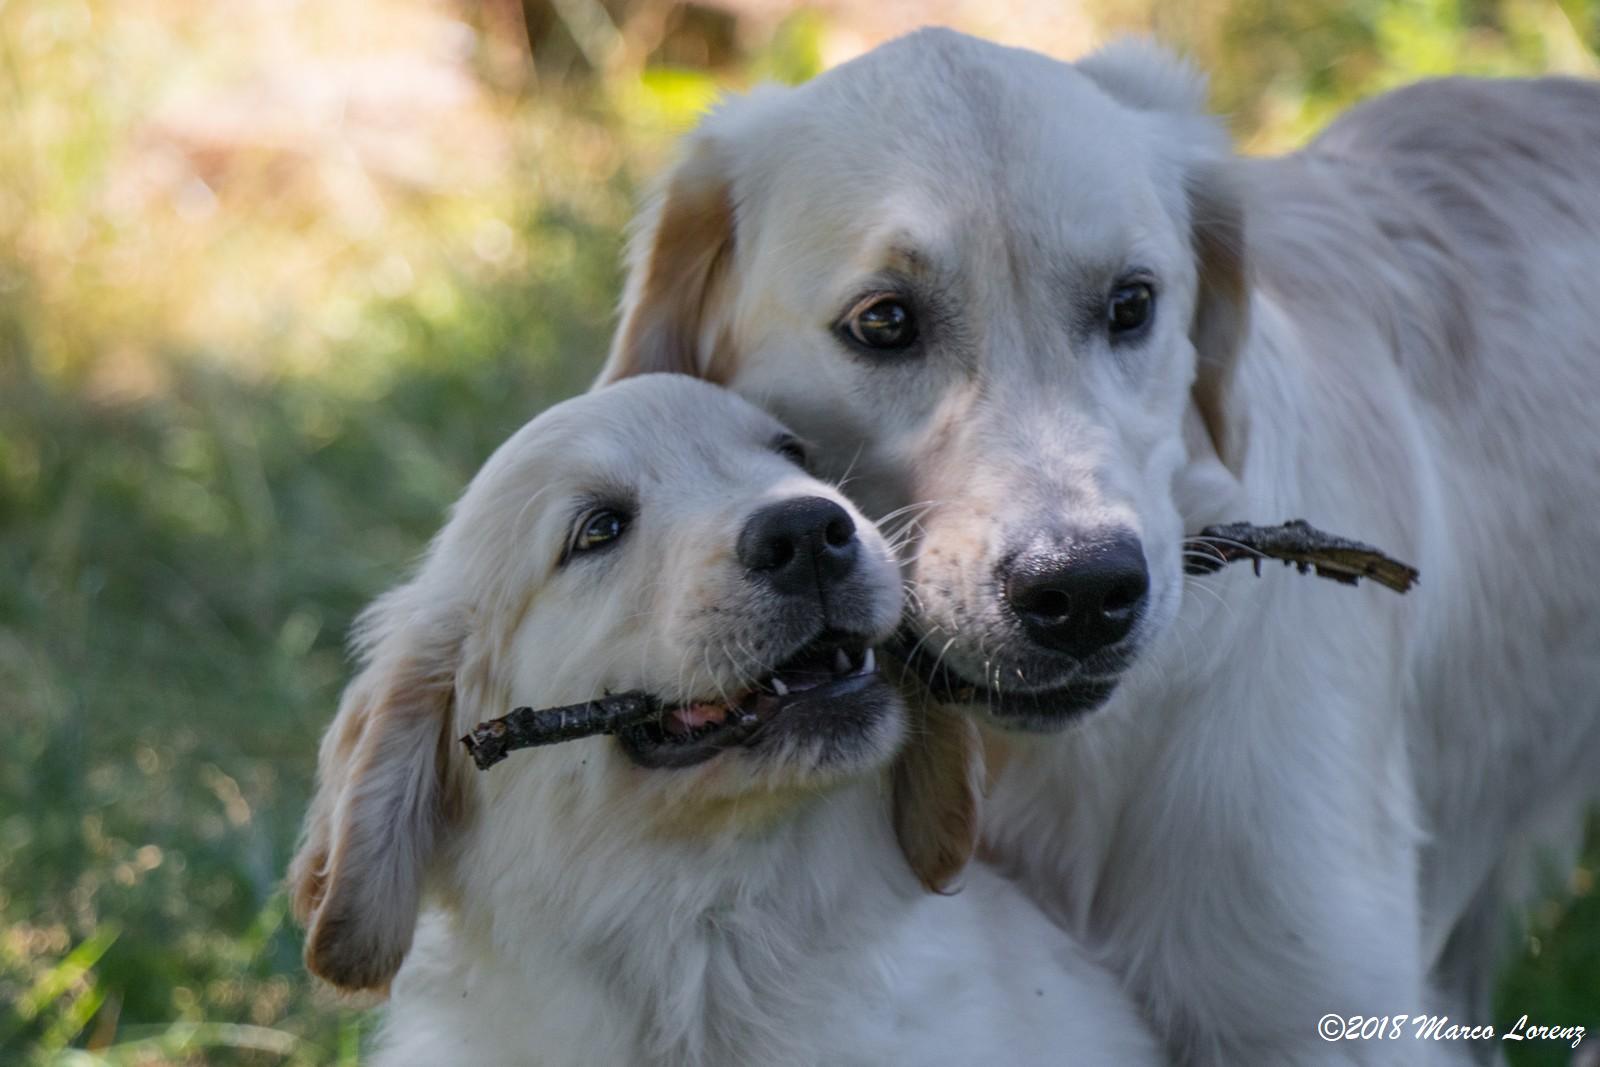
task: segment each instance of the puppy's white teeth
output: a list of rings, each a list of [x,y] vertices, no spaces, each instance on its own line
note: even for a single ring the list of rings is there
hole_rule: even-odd
[[[833,665],[835,672],[841,674],[850,673],[852,669],[850,658],[843,648],[835,648],[833,656]]]
[[[868,648],[865,652],[863,658],[860,673],[865,674],[872,674],[876,669],[875,652],[872,648]]]
[[[782,679],[775,675],[770,682],[771,687],[774,693],[780,697],[788,695],[789,689]]]

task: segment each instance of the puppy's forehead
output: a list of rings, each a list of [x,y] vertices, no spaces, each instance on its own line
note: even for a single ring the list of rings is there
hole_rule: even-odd
[[[626,463],[653,458],[669,464],[700,463],[768,444],[784,432],[782,425],[762,410],[728,390],[685,375],[657,374],[643,376],[610,386],[586,397],[597,409],[592,427],[605,439],[608,451]]]
[[[721,467],[756,448],[764,449],[785,430],[774,418],[727,390],[684,375],[651,374],[629,379],[564,402],[527,426],[513,449],[538,470],[538,476],[547,483],[580,490],[587,482],[595,487],[642,488],[643,482]]]

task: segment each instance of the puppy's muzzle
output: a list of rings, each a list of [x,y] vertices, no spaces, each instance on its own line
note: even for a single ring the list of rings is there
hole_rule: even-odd
[[[736,556],[754,580],[761,582],[783,596],[816,598],[825,605],[833,591],[852,577],[860,550],[854,522],[842,506],[821,496],[795,497],[762,507],[748,518],[736,541]]]

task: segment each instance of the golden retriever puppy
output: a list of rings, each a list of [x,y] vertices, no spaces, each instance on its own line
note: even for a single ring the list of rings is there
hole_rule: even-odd
[[[379,1065],[906,1064],[1155,1064],[1157,1045],[1113,981],[1006,880],[978,865],[954,895],[940,895],[964,865],[976,834],[976,736],[966,718],[931,711],[914,719],[876,667],[874,650],[901,618],[901,577],[884,539],[838,491],[808,475],[802,445],[775,420],[731,394],[686,377],[658,374],[572,400],[543,413],[501,448],[471,484],[413,579],[370,608],[359,627],[363,666],[323,743],[317,792],[291,879],[310,969],[340,988],[390,991]],[[478,774],[456,738],[517,704],[548,706],[589,700],[607,691],[648,691],[669,710],[623,732],[515,754]]]
[[[1447,1013],[1458,1022],[1487,1025],[1503,919],[1529,858],[1546,845],[1569,851],[1600,779],[1600,584],[1590,579],[1600,543],[1600,299],[1600,86],[1572,80],[1424,83],[1354,109],[1304,151],[1276,159],[1236,159],[1193,71],[1152,46],[1123,43],[1071,64],[941,31],[922,31],[794,88],[768,88],[723,105],[696,131],[640,221],[621,323],[603,380],[673,368],[730,385],[818,443],[819,472],[841,477],[869,516],[909,510],[907,653],[929,682],[1008,735],[1009,760],[984,811],[987,845],[1067,927],[1107,955],[1183,1063],[1242,1065],[1461,1062],[1477,1052],[1465,1042],[1324,1041],[1318,1019]],[[1277,573],[1185,577],[1188,537],[1210,523],[1299,518],[1376,544],[1421,567],[1422,586],[1404,598]]]

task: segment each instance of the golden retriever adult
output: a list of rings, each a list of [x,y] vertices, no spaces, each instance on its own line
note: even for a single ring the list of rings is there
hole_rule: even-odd
[[[900,577],[885,541],[837,491],[805,473],[799,444],[778,422],[732,394],[680,376],[656,375],[568,401],[539,416],[497,452],[467,491],[415,577],[370,608],[360,628],[365,661],[324,741],[316,796],[291,881],[311,969],[339,987],[392,990],[376,1062],[387,1067],[566,1067],[1013,1064],[1156,1067],[1160,1047],[1114,979],[1004,878],[980,865],[960,875],[961,892],[940,896],[975,843],[975,731],[965,718],[936,711],[913,718],[876,667],[872,646],[894,632],[901,612]],[[648,690],[667,707],[656,723],[515,755],[481,774],[455,739],[516,704],[559,705],[590,700],[607,691]]]
[[[942,31],[922,31],[793,89],[766,88],[720,107],[694,134],[640,222],[619,332],[604,379],[669,368],[731,384],[822,445],[821,461],[873,516],[909,507],[916,541],[909,629],[916,668],[1009,736],[1010,757],[986,812],[986,840],[1063,922],[1108,955],[1184,1064],[1454,1063],[1498,1051],[1454,1041],[1324,1041],[1318,1017],[1437,1012],[1485,1025],[1506,911],[1533,854],[1570,848],[1600,777],[1600,448],[1600,87],[1572,80],[1427,82],[1357,107],[1303,151],[1275,159],[1238,159],[1203,105],[1203,80],[1153,46],[1119,44],[1072,65]],[[1215,521],[1277,522],[1294,517],[1377,544],[1421,567],[1422,587],[1404,598],[1275,572],[1185,579],[1186,536]]]

